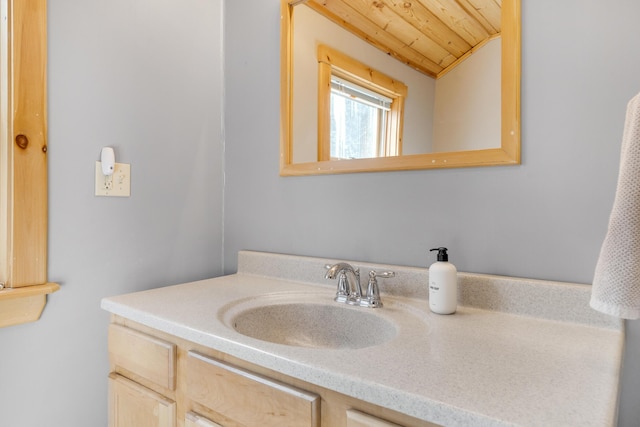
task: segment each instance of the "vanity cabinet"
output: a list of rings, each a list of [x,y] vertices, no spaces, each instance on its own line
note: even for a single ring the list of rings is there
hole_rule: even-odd
[[[121,318],[115,315],[109,329],[109,355],[111,372],[109,376],[109,427],[320,427],[434,427],[435,425],[349,397],[249,363],[214,350]]]

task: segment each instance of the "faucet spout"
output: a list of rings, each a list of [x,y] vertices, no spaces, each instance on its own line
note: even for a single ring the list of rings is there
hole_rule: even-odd
[[[331,279],[335,279],[340,272],[347,271],[355,272],[352,266],[347,263],[342,262],[329,266],[331,265],[326,265],[327,271],[324,278]]]
[[[326,265],[328,269],[324,278],[331,279],[338,277],[338,291],[337,289],[335,300],[339,302],[345,302],[354,305],[358,305],[362,297],[362,293],[360,281],[359,269],[354,269],[349,263],[340,262],[332,266]]]

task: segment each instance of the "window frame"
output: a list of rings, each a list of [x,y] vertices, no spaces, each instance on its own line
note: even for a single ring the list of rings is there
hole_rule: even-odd
[[[318,161],[331,161],[330,150],[330,128],[331,118],[330,114],[331,98],[331,76],[335,75],[343,79],[392,99],[391,108],[388,114],[388,123],[386,127],[387,134],[385,138],[388,141],[398,141],[393,145],[398,149],[394,155],[402,155],[402,139],[404,112],[404,102],[408,92],[407,86],[403,83],[360,62],[349,56],[326,45],[320,44],[317,49],[318,69]]]
[[[0,112],[2,127],[0,134],[0,248],[0,281],[3,285],[0,291],[0,327],[30,322],[38,320],[46,304],[47,294],[57,291],[60,285],[47,282],[47,234],[48,230],[47,157],[47,11],[47,0],[0,0],[1,18],[4,24],[0,38],[1,93]]]

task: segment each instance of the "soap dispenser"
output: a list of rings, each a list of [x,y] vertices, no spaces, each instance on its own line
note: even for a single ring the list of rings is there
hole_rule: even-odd
[[[455,266],[448,262],[448,257],[447,248],[440,247],[429,250],[432,251],[438,251],[437,258],[437,262],[433,263],[429,268],[429,307],[432,312],[439,314],[454,314],[457,308],[457,271]]]

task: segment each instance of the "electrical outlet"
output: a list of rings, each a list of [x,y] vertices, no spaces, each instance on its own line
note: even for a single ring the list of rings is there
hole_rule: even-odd
[[[95,170],[95,196],[130,197],[130,165],[128,164],[115,163],[114,171],[112,175],[106,177],[102,172],[102,163],[97,160]]]

